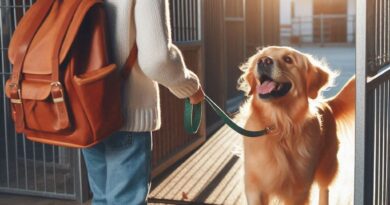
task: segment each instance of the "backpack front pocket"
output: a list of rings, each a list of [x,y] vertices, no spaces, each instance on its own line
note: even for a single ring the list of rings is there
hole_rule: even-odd
[[[122,121],[122,114],[120,111],[120,104],[121,100],[120,95],[120,88],[121,80],[118,75],[116,65],[112,64],[111,65],[79,75],[73,76],[74,87],[88,119],[92,130],[96,138],[97,139],[105,137],[120,128]]]
[[[24,129],[29,130],[36,130],[51,133],[57,133],[62,132],[71,128],[71,124],[70,122],[64,94],[62,86],[60,83],[55,83],[33,80],[29,81],[24,79],[20,87],[20,103],[11,103],[12,115],[14,121],[17,122],[22,115],[24,122]],[[8,85],[6,90],[7,97],[10,97],[10,90]],[[20,106],[21,105],[22,109],[16,109],[16,106]]]

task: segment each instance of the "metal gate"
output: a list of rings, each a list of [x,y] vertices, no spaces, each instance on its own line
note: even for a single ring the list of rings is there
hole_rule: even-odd
[[[390,122],[390,2],[387,0],[357,0],[357,31],[356,46],[357,84],[356,129],[355,196],[355,204],[363,204],[386,205],[390,204],[390,168],[389,164],[390,146],[389,132]]]
[[[9,105],[4,93],[5,80],[9,78],[12,67],[8,59],[7,54],[9,41],[18,21],[34,1],[32,0],[0,0],[0,14],[1,18],[0,27],[0,56],[1,60],[0,81],[0,156],[0,192],[60,198],[77,200],[82,201],[88,198],[88,192],[86,179],[83,174],[80,150],[70,149],[36,143],[26,140],[24,136],[15,132],[13,124],[9,114]]]

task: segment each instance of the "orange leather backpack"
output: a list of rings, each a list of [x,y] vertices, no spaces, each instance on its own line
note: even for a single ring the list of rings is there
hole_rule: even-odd
[[[28,139],[38,142],[70,147],[86,147],[94,145],[120,128],[122,121],[120,100],[121,78],[114,64],[110,64],[107,52],[105,27],[106,23],[105,11],[101,0],[37,0],[22,18],[16,29],[9,46],[9,58],[14,67],[11,77],[6,83],[6,94],[11,103],[12,117],[15,123],[16,132],[25,133]],[[130,69],[135,61],[136,57],[136,47],[134,47],[125,67]],[[130,71],[125,69],[124,76],[128,75]]]

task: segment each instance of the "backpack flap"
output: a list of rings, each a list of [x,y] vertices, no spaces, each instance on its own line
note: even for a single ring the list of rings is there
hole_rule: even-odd
[[[29,74],[45,75],[52,74],[53,66],[58,66],[63,63],[77,35],[84,18],[91,7],[102,2],[97,0],[68,0],[64,1],[54,1],[49,13],[39,28],[30,44],[24,61],[22,73]],[[15,60],[24,35],[26,32],[26,23],[36,21],[35,16],[30,14],[41,8],[42,6],[43,0],[38,0],[28,11],[19,23],[11,40],[8,53],[9,59],[12,64],[15,64]],[[60,44],[60,48],[59,52],[57,51]],[[83,1],[83,4],[79,4]]]

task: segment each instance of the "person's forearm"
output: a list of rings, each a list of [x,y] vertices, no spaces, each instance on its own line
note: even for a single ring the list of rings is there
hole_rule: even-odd
[[[170,26],[167,16],[169,13],[168,9],[168,4],[166,0],[138,0],[135,7],[136,39],[139,51],[138,62],[143,72],[150,78],[167,87],[178,97],[188,97],[197,91],[200,87],[198,79],[196,75],[186,68],[182,55],[179,49],[171,43]]]

